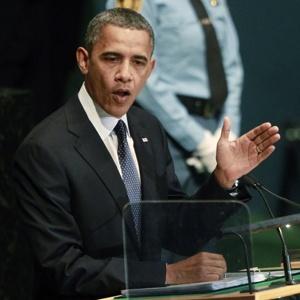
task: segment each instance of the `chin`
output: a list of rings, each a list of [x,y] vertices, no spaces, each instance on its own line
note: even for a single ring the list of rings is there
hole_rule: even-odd
[[[121,109],[111,111],[110,114],[115,117],[118,118],[120,118],[127,113],[129,109],[131,107],[128,107],[128,109],[124,109],[120,110]]]
[[[127,113],[133,104],[132,102],[130,105],[125,105],[121,107],[118,108],[120,109],[115,110],[115,113],[119,115],[119,117],[121,117],[126,114],[127,114]]]

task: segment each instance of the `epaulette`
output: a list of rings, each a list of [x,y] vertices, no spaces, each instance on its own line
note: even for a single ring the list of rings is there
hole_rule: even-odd
[[[116,3],[116,7],[127,8],[134,10],[138,12],[140,12],[141,8],[142,8],[142,4],[143,0],[116,0],[115,3]]]

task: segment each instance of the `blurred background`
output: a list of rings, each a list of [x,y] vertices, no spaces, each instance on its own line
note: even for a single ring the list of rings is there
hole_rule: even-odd
[[[6,263],[1,265],[0,276],[0,293],[10,287],[16,278],[20,278],[26,268],[27,275],[31,268],[27,260],[22,259],[26,250],[26,244],[15,234],[17,225],[13,191],[9,178],[9,168],[13,154],[18,144],[31,127],[61,105],[71,95],[77,92],[82,80],[75,63],[75,50],[82,40],[83,33],[88,21],[96,12],[96,8],[105,6],[105,0],[74,1],[12,0],[1,2],[0,16],[1,21],[0,34],[0,164],[1,170],[0,189],[0,257],[7,258]],[[265,186],[272,191],[300,203],[300,86],[299,82],[300,58],[300,0],[227,0],[240,39],[240,50],[243,62],[245,75],[242,103],[242,133],[262,122],[269,121],[281,127],[282,139],[272,157],[259,167],[253,174]],[[258,266],[274,266],[280,264],[280,242],[275,232],[268,231],[253,235],[254,263]],[[253,190],[253,199],[249,204],[253,222],[270,218],[260,196]],[[268,196],[272,208],[276,217],[299,212],[299,208],[295,208]],[[300,248],[299,225],[284,230],[289,248],[294,249]],[[24,289],[14,289],[13,295],[31,293]]]
[[[281,129],[282,140],[278,145],[275,154],[253,173],[262,184],[272,191],[300,203],[300,86],[299,82],[300,54],[300,21],[296,13],[300,7],[300,2],[296,0],[291,0],[287,2],[280,0],[266,0],[262,1],[254,0],[227,0],[238,31],[242,56],[245,72],[245,77],[242,101],[242,132],[266,120],[278,125]],[[280,259],[280,245],[277,233],[270,231],[253,234],[254,262],[257,266],[270,266],[279,265]],[[253,221],[270,218],[261,198],[254,193],[254,199],[249,204]],[[272,208],[276,216],[280,216],[299,212],[299,208],[295,208],[275,199],[274,197],[268,196]],[[289,248],[300,248],[299,226],[292,226],[284,231]]]

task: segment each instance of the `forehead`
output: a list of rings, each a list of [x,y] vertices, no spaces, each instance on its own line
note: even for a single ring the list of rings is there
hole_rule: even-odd
[[[105,25],[102,29],[100,33],[99,38],[95,44],[93,48],[101,48],[102,51],[121,51],[130,50],[136,52],[142,52],[144,55],[151,56],[152,47],[151,43],[151,39],[149,34],[147,31],[120,27],[112,25]]]

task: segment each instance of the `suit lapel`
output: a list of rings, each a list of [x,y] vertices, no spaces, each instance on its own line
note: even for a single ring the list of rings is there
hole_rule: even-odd
[[[69,131],[77,136],[77,139],[74,145],[74,147],[82,157],[97,174],[99,178],[109,191],[113,199],[114,199],[120,210],[122,212],[124,206],[128,203],[128,199],[125,187],[117,168],[114,162],[101,139],[91,123],[88,119],[77,97],[66,104],[66,115]]]
[[[76,97],[67,103],[65,112],[69,131],[77,136],[77,140],[74,144],[74,148],[96,173],[99,178],[109,191],[113,199],[116,203],[119,209],[121,214],[124,218],[129,234],[134,246],[138,249],[137,237],[131,212],[128,208],[128,204],[129,202],[125,186],[117,168],[110,154],[93,126],[87,117],[77,97]]]

